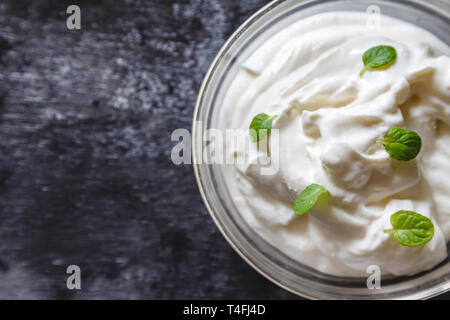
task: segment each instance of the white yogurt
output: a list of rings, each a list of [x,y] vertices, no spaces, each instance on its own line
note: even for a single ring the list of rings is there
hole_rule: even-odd
[[[262,112],[279,117],[273,122],[273,129],[279,129],[279,158],[272,157],[279,168],[277,175],[263,176],[252,166],[236,166],[226,169],[226,176],[235,202],[249,225],[269,242],[291,257],[322,272],[343,276],[358,276],[365,274],[368,265],[379,265],[383,273],[406,275],[430,269],[447,257],[446,245],[450,237],[450,48],[426,30],[399,20],[383,17],[379,29],[367,28],[365,13],[334,12],[318,15],[297,22],[270,38],[242,64],[223,101],[222,127],[247,129],[253,117]],[[390,216],[399,210],[412,210],[430,218],[435,226],[435,234],[432,240],[422,247],[410,248],[401,246],[383,229],[391,229]],[[393,161],[376,139],[384,136],[391,127],[404,127],[418,132],[424,141],[422,151],[416,160],[408,162]],[[333,195],[329,210],[313,210],[305,216],[296,216],[293,210],[294,200],[303,189],[313,183],[324,185]],[[391,45],[397,50],[397,60],[389,69],[380,71],[367,71],[362,78],[358,75],[363,67],[361,57],[366,50],[377,45]],[[245,156],[246,150],[227,149],[237,158]]]

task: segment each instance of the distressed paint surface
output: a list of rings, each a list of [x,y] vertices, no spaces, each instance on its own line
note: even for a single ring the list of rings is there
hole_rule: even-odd
[[[109,1],[36,1],[2,0],[0,7],[0,298],[51,298],[72,299],[83,298],[156,299],[209,298],[266,299],[295,297],[269,282],[248,266],[228,245],[214,225],[201,201],[191,167],[173,165],[170,160],[170,133],[177,128],[190,128],[195,99],[205,72],[228,36],[251,14],[268,1],[263,0]],[[82,272],[82,291],[66,290],[66,266],[78,264]],[[66,7],[71,4],[80,5],[82,29],[69,31],[66,27]]]

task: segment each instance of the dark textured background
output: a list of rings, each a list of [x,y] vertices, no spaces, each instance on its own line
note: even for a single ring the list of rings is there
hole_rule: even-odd
[[[184,0],[121,1],[1,0],[0,8],[0,298],[134,298],[145,299],[200,298],[254,299],[289,298],[293,296],[264,279],[246,264],[229,246],[217,230],[204,207],[190,166],[174,166],[170,159],[171,148],[170,135],[175,128],[190,128],[195,99],[205,72],[227,37],[251,14],[269,1],[263,0]],[[82,291],[66,290],[66,266],[76,264],[82,268]],[[74,3],[81,7],[82,29],[69,31],[66,27],[66,7]]]
[[[190,128],[195,99],[205,72],[223,43],[248,16],[269,1],[265,0],[158,0],[141,1],[43,0],[1,0],[0,11],[0,298],[38,298],[201,299],[283,299],[295,297],[267,281],[245,263],[226,243],[208,215],[199,195],[191,166],[174,166],[170,159],[171,148],[170,135],[175,128]],[[66,287],[66,266],[76,264],[82,268],[82,291],[69,291]],[[78,4],[82,11],[82,30],[66,30],[66,9],[69,4]]]

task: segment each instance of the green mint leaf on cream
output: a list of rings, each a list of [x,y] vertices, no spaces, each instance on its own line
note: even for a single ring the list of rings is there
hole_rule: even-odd
[[[294,210],[297,215],[304,215],[310,211],[317,203],[321,197],[326,197],[331,196],[328,190],[324,187],[320,185],[316,184],[311,184],[306,188],[302,191],[295,201],[294,206]]]
[[[270,133],[272,126],[272,122],[276,117],[277,119],[277,115],[271,116],[268,115],[264,113],[262,113],[255,116],[252,121],[249,128],[250,130],[250,137],[252,142],[259,142],[259,141],[264,139],[264,137],[268,136]]]
[[[391,128],[386,134],[384,138],[379,140],[384,146],[386,150],[392,158],[401,161],[409,161],[415,159],[420,152],[422,145],[422,140],[420,136],[415,132],[410,130],[399,128]]]
[[[360,71],[360,76],[361,78],[368,69],[372,71],[377,70],[381,70],[389,68],[396,61],[397,55],[396,49],[391,46],[382,45],[376,46],[369,49],[364,53],[362,59],[364,64],[364,68]]]
[[[434,234],[434,226],[430,219],[418,213],[410,211],[401,210],[392,215],[390,220],[393,227],[393,230],[386,230],[383,232],[395,234],[394,235],[395,240],[404,246],[411,247],[416,247],[424,245],[432,239]]]

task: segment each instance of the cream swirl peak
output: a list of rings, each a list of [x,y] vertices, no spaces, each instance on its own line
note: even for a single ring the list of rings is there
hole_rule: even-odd
[[[234,201],[249,225],[265,239],[291,257],[322,272],[343,276],[365,275],[368,265],[378,265],[384,273],[407,275],[430,269],[447,257],[446,243],[450,240],[450,114],[450,50],[447,45],[425,30],[394,18],[382,17],[380,28],[368,29],[364,13],[330,12],[299,21],[273,35],[245,61],[239,61],[240,67],[225,96],[222,107],[221,128],[247,129],[256,114],[278,115],[272,121],[272,129],[279,129],[279,156],[271,160],[277,162],[278,172],[270,176],[260,175],[254,164],[224,168]],[[431,219],[435,228],[434,238],[423,246],[415,248],[403,247],[382,230],[391,228],[390,216],[400,210],[415,211]],[[423,141],[422,151],[416,159],[406,162],[394,161],[378,141],[391,128],[407,128],[419,133]],[[297,216],[292,208],[297,195],[310,184],[321,184],[333,195],[327,208],[315,208],[307,215]],[[384,70],[366,70],[361,78],[360,73],[364,67],[362,56],[366,50],[379,45],[394,47],[397,54],[395,62]],[[227,149],[237,158],[245,156],[246,151],[238,147]]]

